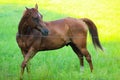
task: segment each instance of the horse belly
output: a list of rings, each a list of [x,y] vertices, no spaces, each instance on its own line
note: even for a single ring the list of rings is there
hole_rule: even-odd
[[[53,39],[51,40],[52,39],[46,40],[45,39],[42,43],[41,41],[42,44],[41,45],[41,50],[51,50],[58,49],[66,45],[66,42],[63,40],[58,38],[54,38],[54,41]]]

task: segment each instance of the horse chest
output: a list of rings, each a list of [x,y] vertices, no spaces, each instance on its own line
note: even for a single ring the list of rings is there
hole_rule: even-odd
[[[19,46],[23,49],[29,49],[30,45],[31,45],[33,40],[30,40],[32,39],[21,37],[23,38],[18,38],[17,41]]]

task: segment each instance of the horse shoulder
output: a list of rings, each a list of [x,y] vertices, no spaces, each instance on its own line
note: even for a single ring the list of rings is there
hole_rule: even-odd
[[[23,41],[21,36],[19,35],[16,36],[16,40],[17,42],[19,47],[21,48],[25,47],[25,43]]]

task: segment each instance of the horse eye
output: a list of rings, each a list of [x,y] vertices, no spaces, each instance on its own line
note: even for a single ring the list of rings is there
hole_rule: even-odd
[[[33,21],[38,22],[39,22],[39,18],[33,18]]]

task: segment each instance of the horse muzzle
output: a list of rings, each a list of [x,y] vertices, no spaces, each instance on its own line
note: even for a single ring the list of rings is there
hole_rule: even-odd
[[[41,26],[37,26],[37,30],[39,30],[42,34],[43,36],[47,36],[49,32],[48,29],[40,27]]]
[[[43,28],[42,27],[41,32],[43,36],[48,36],[49,31],[47,30],[49,29]]]

